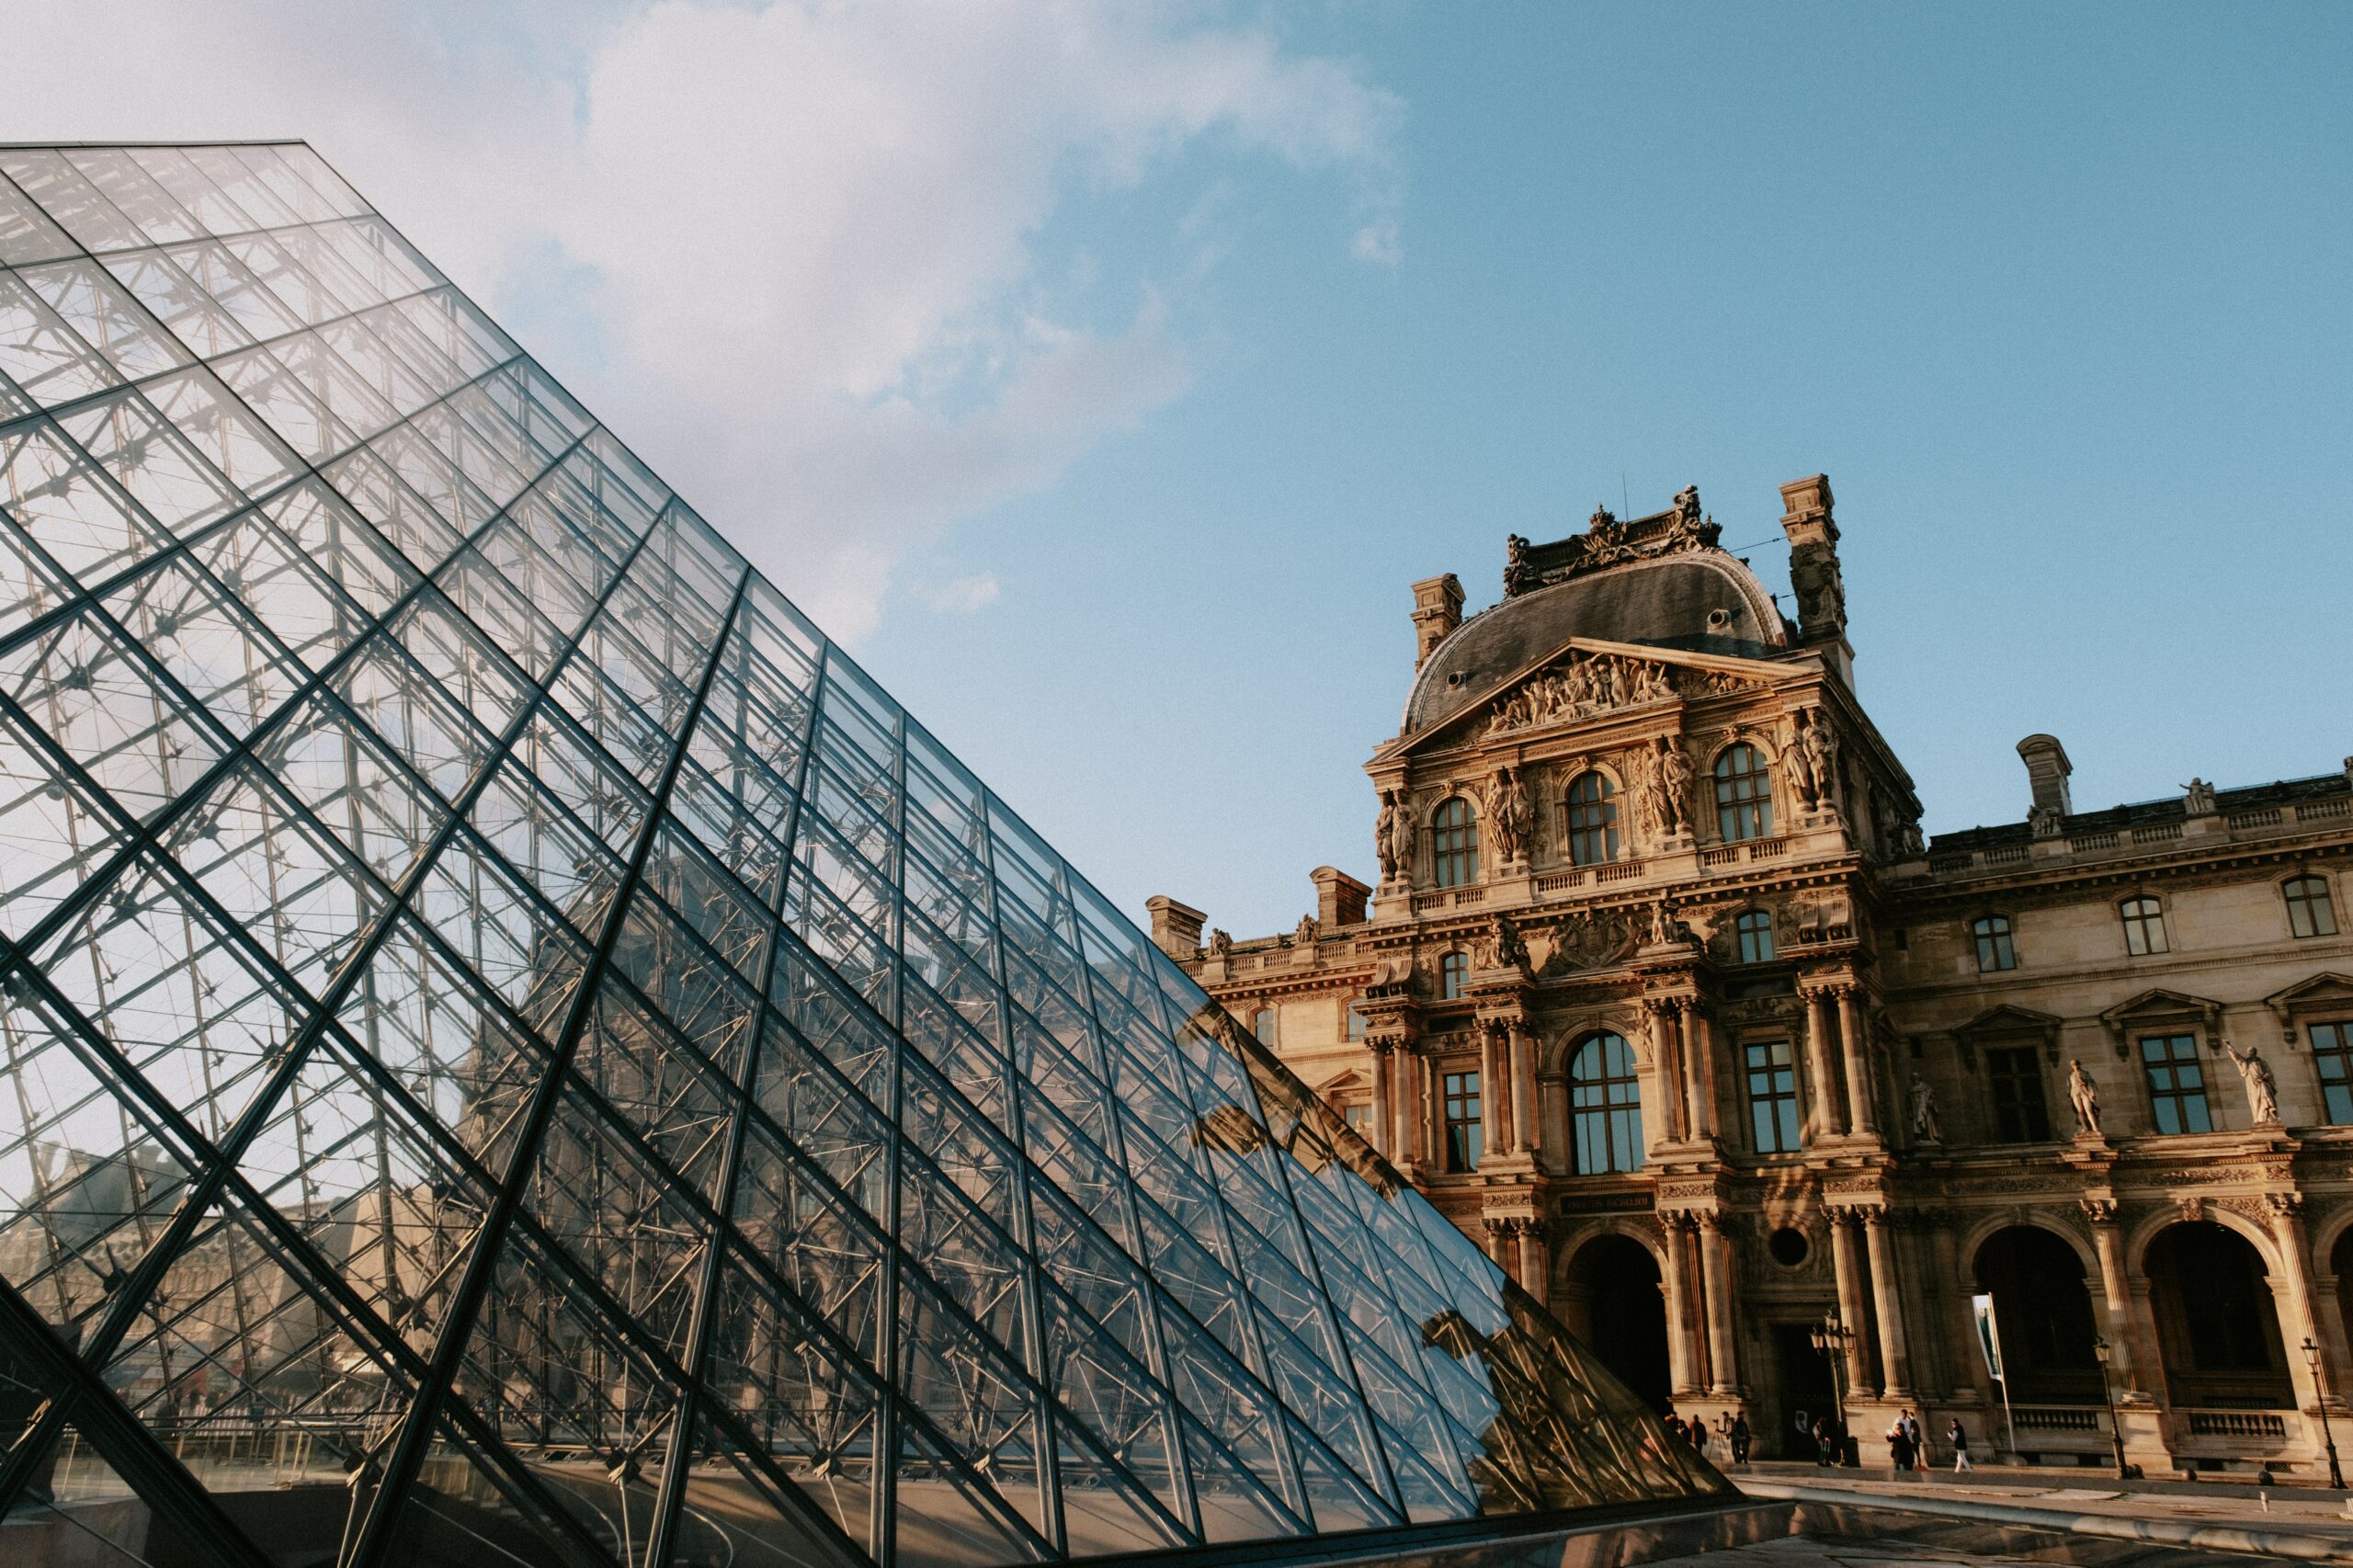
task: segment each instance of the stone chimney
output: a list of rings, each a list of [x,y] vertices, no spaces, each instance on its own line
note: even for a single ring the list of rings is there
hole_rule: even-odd
[[[1417,637],[1416,667],[1417,671],[1435,649],[1462,623],[1463,591],[1458,578],[1452,573],[1414,583],[1415,607],[1412,616]]]
[[[1151,920],[1151,935],[1156,946],[1168,956],[1180,961],[1188,961],[1198,957],[1206,915],[1165,895],[1154,895],[1145,901]]]
[[[1317,920],[1320,927],[1326,931],[1364,923],[1370,889],[1365,883],[1331,866],[1317,868],[1310,876],[1317,891]]]
[[[2021,740],[2016,747],[2028,770],[2031,792],[2031,807],[2036,812],[2073,815],[2068,778],[2073,767],[2060,742],[2050,734],[2037,733]]]
[[[1786,511],[1781,523],[1791,548],[1790,569],[1801,643],[1821,648],[1851,688],[1852,650],[1847,640],[1847,615],[1837,548],[1840,534],[1833,515],[1834,499],[1826,474],[1818,474],[1780,485]]]

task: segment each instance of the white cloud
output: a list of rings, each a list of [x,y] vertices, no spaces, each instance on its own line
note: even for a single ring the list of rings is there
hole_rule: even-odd
[[[1078,457],[1182,393],[1193,370],[1185,337],[1150,277],[1102,278],[1091,259],[1044,275],[1037,237],[1072,200],[1149,179],[1188,145],[1337,175],[1371,214],[1351,248],[1370,260],[1394,262],[1398,239],[1384,188],[1396,102],[1342,62],[1290,54],[1262,30],[1203,19],[1199,7],[987,0],[884,6],[787,0],[763,7],[690,0],[649,5],[274,0],[200,7],[176,0],[19,0],[9,7],[10,99],[0,107],[0,137],[16,140],[304,135],[493,309],[550,324],[550,358],[590,404],[840,636],[866,631],[895,571],[958,519],[1054,481]],[[1145,262],[1182,285],[1207,242],[1175,232]]]
[[[1393,216],[1383,216],[1358,230],[1351,241],[1351,253],[1358,260],[1395,267],[1402,261],[1403,252],[1398,222]]]
[[[944,613],[972,614],[996,600],[1000,594],[1000,586],[993,573],[985,571],[960,577],[934,587],[923,590],[920,597],[934,608]]]

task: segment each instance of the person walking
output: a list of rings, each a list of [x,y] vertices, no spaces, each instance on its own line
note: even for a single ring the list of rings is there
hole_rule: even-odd
[[[1834,1456],[1835,1431],[1828,1417],[1816,1417],[1813,1426],[1813,1436],[1818,1449],[1818,1466],[1830,1468],[1836,1461]]]
[[[1955,1455],[1954,1470],[1957,1473],[1973,1470],[1969,1450],[1967,1434],[1962,1425],[1956,1417],[1949,1421],[1947,1437]]]
[[[1751,1432],[1744,1410],[1734,1415],[1725,1436],[1735,1465],[1745,1466],[1749,1461],[1749,1452],[1751,1445]]]
[[[1912,1450],[1911,1440],[1900,1415],[1890,1426],[1884,1436],[1890,1449],[1892,1469],[1899,1474],[1911,1469]]]
[[[1927,1464],[1927,1450],[1924,1427],[1915,1413],[1905,1407],[1900,1418],[1907,1435],[1912,1457],[1912,1470],[1925,1469]]]

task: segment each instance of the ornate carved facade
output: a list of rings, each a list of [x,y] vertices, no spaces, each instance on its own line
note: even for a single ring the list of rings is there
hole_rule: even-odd
[[[1173,899],[1153,900],[1155,938],[1257,1031],[1412,1182],[1651,1398],[1705,1415],[1745,1405],[1768,1452],[1844,1389],[1851,1427],[1868,1437],[1907,1404],[1938,1434],[1957,1415],[1979,1442],[2051,1463],[2107,1461],[2109,1426],[2097,1346],[2129,1457],[2156,1469],[2313,1465],[2322,1404],[2343,1415],[2353,1247],[2353,770],[2235,790],[2196,780],[2153,802],[2076,812],[2059,742],[2029,736],[2023,820],[1923,841],[1915,786],[1856,698],[1830,484],[1818,475],[1782,487],[1796,619],[1789,619],[1686,490],[1668,509],[1543,545],[1508,541],[1503,602],[1465,620],[1453,576],[1415,585],[1417,666],[1399,733],[1372,756],[1378,887],[1322,867],[1313,916],[1284,936],[1234,940]],[[1971,1296],[1994,1296],[2007,1364],[2007,1407],[1972,1337]],[[1833,1378],[1809,1335],[1831,1311],[1851,1333]]]

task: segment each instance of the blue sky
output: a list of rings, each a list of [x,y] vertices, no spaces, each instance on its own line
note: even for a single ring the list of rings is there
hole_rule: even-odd
[[[1371,874],[1366,756],[1394,730],[1411,665],[1410,580],[1454,570],[1476,607],[1496,597],[1505,533],[1558,538],[1601,503],[1648,510],[1687,483],[1779,590],[1778,483],[1826,470],[1837,493],[1860,693],[1918,782],[1931,833],[2022,814],[2024,733],[2060,734],[2085,807],[2166,794],[2194,773],[2232,785],[2334,769],[2353,746],[2344,677],[2353,414],[2353,10],[2340,6],[1254,6],[1005,3],[868,6],[266,0],[196,9],[166,0],[26,0],[10,17],[23,88],[0,108],[0,138],[306,135],[1126,909],[1166,891],[1242,936],[1290,926],[1321,863]],[[84,67],[100,32],[113,68],[101,85]]]

